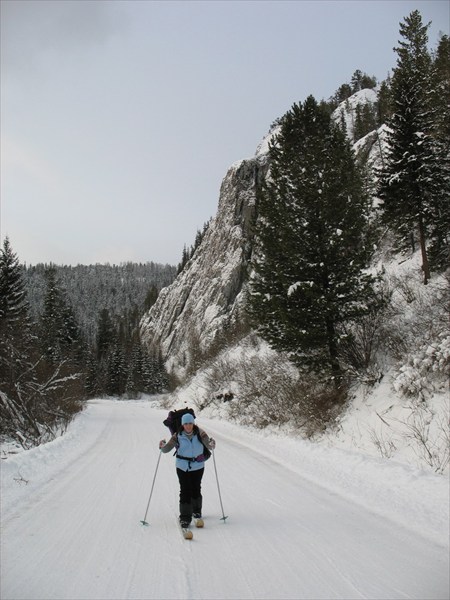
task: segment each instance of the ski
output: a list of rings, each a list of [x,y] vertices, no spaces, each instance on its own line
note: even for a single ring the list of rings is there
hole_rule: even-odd
[[[181,524],[180,520],[177,517],[177,522],[183,536],[185,540],[192,540],[193,538],[193,534],[189,527],[183,527]]]
[[[188,540],[192,540],[193,538],[193,534],[191,530],[189,528],[181,527],[181,529],[184,539]]]
[[[201,517],[197,518],[194,517],[193,519],[196,527],[199,528],[203,528],[204,526],[204,522],[202,518]]]

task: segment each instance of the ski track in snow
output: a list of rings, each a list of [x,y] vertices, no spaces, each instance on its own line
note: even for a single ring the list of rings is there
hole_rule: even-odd
[[[168,434],[162,423],[166,413],[145,402],[91,401],[61,439],[2,461],[2,513],[1,596],[2,600],[237,599],[392,599],[396,598],[439,599],[449,598],[448,549],[448,480],[388,462],[356,458],[356,454],[322,448],[297,440],[254,433],[227,423],[199,418],[198,423],[217,439],[216,462],[227,522],[223,524],[212,458],[208,461],[203,482],[205,528],[193,528],[194,540],[184,541],[177,523],[178,486],[172,454],[162,455],[147,517],[150,527],[141,526],[158,458],[157,442]]]

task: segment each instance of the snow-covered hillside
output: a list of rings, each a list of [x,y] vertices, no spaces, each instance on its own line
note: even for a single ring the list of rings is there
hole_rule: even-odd
[[[178,485],[172,456],[162,455],[148,514],[149,527],[141,526],[158,458],[158,440],[168,435],[162,421],[166,413],[154,402],[92,400],[84,412],[78,415],[64,437],[2,461],[2,524],[1,599],[38,600],[237,599],[317,599],[321,598],[442,599],[449,597],[448,547],[448,483],[444,478],[396,463],[366,457],[355,451],[332,449],[284,436],[260,432],[221,421],[200,418],[198,423],[217,439],[215,461],[227,523],[223,524],[213,460],[208,461],[203,484],[205,529],[195,531],[192,543],[181,538],[177,523]]]
[[[410,350],[399,360],[395,360],[381,348],[368,375],[369,381],[356,380],[351,388],[346,406],[325,429],[315,428],[313,420],[302,428],[295,424],[294,408],[282,404],[275,394],[279,395],[280,379],[284,374],[293,379],[298,375],[292,365],[255,335],[250,335],[235,345],[229,346],[184,385],[176,390],[167,402],[167,406],[191,405],[201,410],[201,414],[257,427],[265,427],[268,421],[266,413],[279,411],[276,419],[272,419],[271,431],[287,433],[295,438],[307,435],[317,444],[348,450],[357,450],[368,456],[397,461],[442,474],[448,479],[450,452],[448,362],[450,358],[450,335],[446,326],[446,300],[448,289],[445,277],[437,277],[425,287],[421,282],[419,256],[415,255],[408,260],[385,261],[385,280],[397,290],[392,299],[392,315],[380,331],[381,338],[389,335]],[[292,401],[288,395],[287,403]]]
[[[265,425],[261,407],[271,406],[273,412],[289,413],[290,407],[279,407],[274,398],[273,380],[282,370],[288,371],[282,357],[266,360],[268,347],[253,335],[247,336],[241,331],[237,342],[230,333],[242,317],[253,246],[253,219],[257,219],[256,200],[256,184],[268,174],[268,144],[280,127],[276,125],[258,145],[254,158],[239,161],[231,166],[222,184],[217,214],[193,257],[173,284],[164,290],[141,324],[143,342],[161,349],[168,369],[177,380],[186,384],[172,398],[173,403],[187,400],[199,409],[207,407],[210,413],[240,422]],[[344,411],[335,418],[324,434],[314,435],[314,440],[342,448],[358,448],[369,455],[399,460],[438,472],[449,473],[449,425],[448,365],[450,358],[450,338],[448,330],[448,308],[443,308],[443,298],[448,292],[448,279],[436,276],[426,288],[422,284],[418,254],[407,257],[394,254],[387,235],[381,241],[372,266],[375,273],[383,273],[386,294],[392,295],[390,310],[376,335],[388,342],[378,350],[368,373],[357,373]],[[355,155],[375,173],[385,160],[387,127],[381,126],[354,143]],[[332,116],[337,123],[344,120],[351,135],[357,106],[376,102],[375,90],[361,90],[340,105]],[[228,390],[234,395],[234,402],[222,405],[214,400]],[[278,362],[278,373],[270,370],[270,363]],[[252,377],[254,382],[253,390],[247,382]],[[306,435],[297,429],[292,435]]]

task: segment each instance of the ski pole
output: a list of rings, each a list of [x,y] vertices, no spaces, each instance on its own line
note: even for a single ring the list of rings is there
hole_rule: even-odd
[[[140,521],[144,526],[148,526],[149,524],[146,520],[147,515],[149,507],[153,492],[156,476],[158,469],[161,456],[161,451],[160,451],[153,479],[152,485],[148,502],[144,517],[144,519]]]
[[[223,520],[224,524],[226,522],[227,516],[225,516],[223,506],[220,489],[217,471],[216,463],[215,458],[215,454],[214,450],[212,450],[213,460],[215,473],[217,484],[219,496],[220,503],[222,512],[222,516],[220,520]]]

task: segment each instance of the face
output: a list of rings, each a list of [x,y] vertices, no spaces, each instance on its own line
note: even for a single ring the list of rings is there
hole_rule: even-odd
[[[194,425],[193,423],[187,423],[183,425],[184,430],[189,434],[192,433]]]

